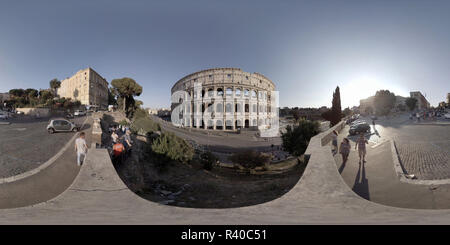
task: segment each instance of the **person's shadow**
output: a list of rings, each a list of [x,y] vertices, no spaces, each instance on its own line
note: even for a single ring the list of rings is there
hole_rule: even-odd
[[[346,161],[344,162],[342,162],[342,163],[338,170],[341,175],[342,173],[342,172],[344,169],[346,165]]]
[[[359,167],[358,172],[355,179],[354,185],[352,189],[352,190],[360,196],[368,200],[370,200],[369,188],[368,184],[368,180],[366,177],[365,168],[365,164],[364,162],[359,165]]]

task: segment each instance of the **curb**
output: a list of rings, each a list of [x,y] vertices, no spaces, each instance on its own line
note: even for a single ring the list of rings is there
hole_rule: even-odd
[[[441,185],[450,184],[450,179],[430,180],[417,180],[406,178],[406,173],[404,172],[401,164],[399,158],[396,145],[394,140],[390,140],[391,146],[391,151],[394,165],[394,169],[401,182],[410,184],[425,185],[431,185],[429,186],[436,185]]]
[[[0,125],[9,125],[12,123],[10,122],[0,122]]]
[[[79,134],[75,134],[58,153],[57,153],[43,164],[36,168],[20,174],[9,177],[3,178],[0,179],[0,184],[4,184],[9,183],[23,179],[31,176],[38,173],[53,164],[70,146],[77,136]],[[81,127],[81,128],[85,125],[86,121],[90,118],[86,118]]]

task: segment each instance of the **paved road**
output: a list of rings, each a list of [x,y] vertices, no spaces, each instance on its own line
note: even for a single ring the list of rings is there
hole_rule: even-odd
[[[72,141],[72,143],[51,165],[32,175],[9,183],[0,184],[0,209],[5,208],[11,208],[22,207],[35,204],[49,200],[57,196],[67,189],[73,182],[79,172],[80,168],[76,163],[76,156]],[[86,140],[89,146],[91,141],[92,119],[88,118],[83,130],[86,134]],[[57,147],[59,149],[63,148],[67,141]],[[73,134],[66,134],[71,138],[75,135]]]
[[[58,133],[51,135],[47,133],[46,128],[49,119],[37,119],[33,120],[15,120],[9,125],[0,125],[0,178],[4,178],[20,174],[33,169],[44,163],[57,153],[74,134],[73,132],[65,133]],[[86,117],[72,119],[77,123],[81,124],[86,119]]]
[[[448,139],[448,126],[419,125],[406,121],[402,121],[397,118],[393,120],[380,121],[375,127],[378,133],[367,135],[369,142],[367,149],[366,163],[360,164],[357,152],[354,148],[354,142],[351,141],[352,147],[348,162],[342,165],[342,160],[340,155],[335,156],[336,165],[344,180],[351,189],[363,198],[382,204],[399,207],[410,208],[437,209],[450,208],[450,185],[429,186],[403,183],[399,179],[394,169],[394,165],[390,145],[390,139],[395,138],[399,143],[400,147],[407,147],[420,141],[424,144],[428,141],[433,142]],[[407,153],[413,161],[419,162],[424,158],[417,158],[417,152],[412,151]],[[339,134],[339,142],[348,135],[348,126]],[[430,169],[430,165],[423,165],[421,169]],[[427,151],[426,147],[420,150]],[[433,154],[428,152],[425,154]],[[351,139],[355,137],[349,137]]]
[[[178,128],[167,122],[155,117],[151,118],[155,120],[162,126],[160,127],[165,130],[173,133],[182,138],[187,140],[191,140],[199,144],[204,145],[208,145],[212,150],[225,152],[230,151],[235,151],[241,149],[247,149],[251,148],[263,150],[267,148],[267,150],[271,150],[271,145],[277,146],[281,145],[281,137],[265,138],[260,138],[253,136],[249,134],[239,134],[223,132],[215,132],[210,134],[206,133],[209,131],[203,132],[195,129],[190,131],[186,128]]]

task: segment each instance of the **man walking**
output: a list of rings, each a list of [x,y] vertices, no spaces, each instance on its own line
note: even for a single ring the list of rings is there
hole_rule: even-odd
[[[84,161],[87,151],[88,148],[85,139],[85,133],[83,132],[81,132],[79,138],[76,139],[75,144],[75,150],[77,153],[77,165],[80,166]]]
[[[368,142],[365,138],[363,133],[361,133],[360,136],[356,142],[355,147],[355,151],[358,147],[359,156],[360,160],[359,161],[360,164],[362,158],[362,162],[367,162],[365,161],[366,149],[366,144],[368,144]]]
[[[126,151],[126,157],[130,156],[131,154],[132,141],[131,138],[131,131],[129,130],[128,129],[123,137],[124,139],[124,144]]]

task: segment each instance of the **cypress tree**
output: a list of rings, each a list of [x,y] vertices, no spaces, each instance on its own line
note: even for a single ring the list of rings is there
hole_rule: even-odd
[[[330,123],[331,125],[329,126],[333,126],[336,125],[340,121],[342,117],[341,102],[340,95],[340,91],[339,86],[337,86],[333,94],[332,106],[331,111],[332,111],[332,115]]]

